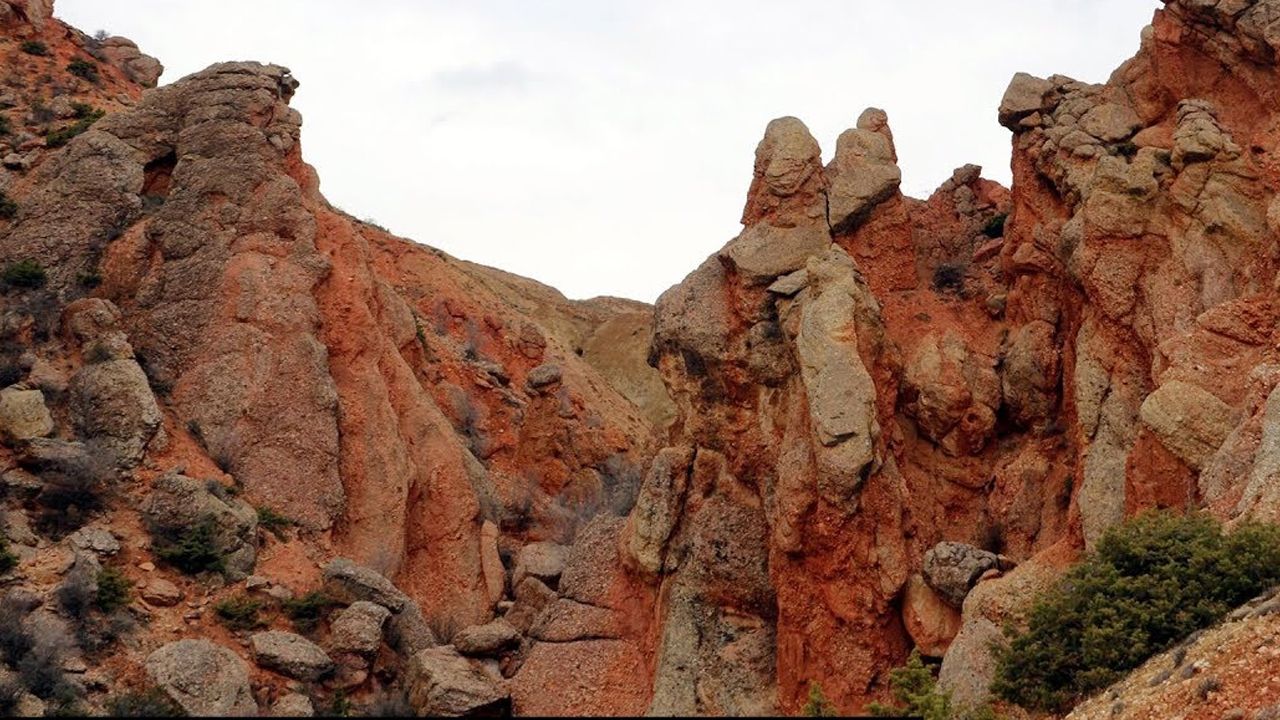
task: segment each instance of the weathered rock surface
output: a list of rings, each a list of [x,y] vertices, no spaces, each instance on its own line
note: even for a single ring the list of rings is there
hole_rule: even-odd
[[[500,715],[509,710],[510,698],[497,682],[449,647],[442,647],[425,650],[413,656],[408,665],[406,678],[410,702],[418,716],[469,716]]]
[[[139,588],[139,596],[149,605],[157,607],[172,607],[181,602],[183,595],[180,589],[171,582],[162,578],[152,578]]]
[[[324,650],[307,639],[293,633],[278,631],[270,631],[255,634],[250,637],[250,644],[255,661],[261,666],[302,681],[315,681],[334,669],[334,663]]]
[[[999,558],[994,554],[963,543],[943,542],[926,552],[923,562],[923,578],[929,586],[954,607],[959,608],[963,605],[966,596],[984,573],[1000,567]]]
[[[366,601],[357,601],[336,614],[330,625],[329,648],[336,652],[348,652],[360,654],[371,654],[376,652],[381,645],[384,625],[391,615],[391,611],[380,605]]]
[[[902,615],[906,629],[918,651],[925,657],[943,658],[961,628],[961,614],[945,601],[918,575],[913,575],[908,582],[904,595]]]
[[[452,639],[453,646],[459,653],[469,656],[492,656],[519,645],[520,633],[505,620],[500,619],[480,626],[475,626],[461,630]]]
[[[38,390],[29,390],[10,387],[0,390],[0,434],[12,442],[20,442],[50,435],[54,429],[53,419],[45,403],[43,393]]]
[[[233,651],[208,641],[187,639],[168,643],[147,657],[146,666],[148,678],[191,716],[256,716],[259,710],[250,690],[248,668]]]

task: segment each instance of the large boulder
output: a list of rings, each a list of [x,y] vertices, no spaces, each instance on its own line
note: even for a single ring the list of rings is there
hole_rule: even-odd
[[[1014,75],[1000,103],[998,117],[1001,124],[1012,129],[1016,129],[1017,123],[1026,117],[1049,107],[1044,98],[1055,87],[1051,81],[1033,76],[1023,71]]]
[[[402,655],[409,656],[436,644],[436,640],[425,619],[418,604],[397,588],[392,582],[376,571],[346,558],[336,558],[323,568],[324,585],[326,593],[343,602],[367,601],[384,607],[391,612],[386,629],[387,639],[390,645]]]
[[[50,435],[54,429],[53,419],[46,405],[43,393],[38,390],[29,390],[16,386],[0,390],[0,438],[12,442],[21,442]]]
[[[679,520],[687,489],[689,467],[693,457],[692,446],[666,447],[657,454],[639,491],[636,503],[629,518],[625,538],[625,547],[630,560],[644,572],[655,575],[662,569],[666,545]]]
[[[258,518],[256,509],[241,499],[222,496],[212,491],[207,483],[171,471],[154,481],[151,491],[143,502],[142,511],[153,535],[171,541],[177,539],[192,528],[207,522],[212,525],[214,550],[223,558],[227,577],[233,580],[245,579],[251,571],[256,560]]]
[[[825,170],[829,181],[829,221],[832,232],[839,233],[852,230],[866,218],[875,206],[891,197],[898,190],[901,180],[901,172],[896,163],[896,152],[885,112],[871,107],[860,116],[856,127],[845,131],[838,137],[834,158]]]
[[[325,590],[328,595],[342,602],[368,601],[382,606],[393,612],[401,611],[412,600],[384,576],[371,568],[362,566],[347,558],[336,558],[324,566],[323,573]]]
[[[520,645],[520,632],[505,620],[499,619],[486,624],[467,628],[458,632],[452,639],[452,644],[459,653],[470,656],[492,656]]]
[[[97,439],[114,453],[121,465],[132,466],[141,460],[146,447],[160,426],[162,416],[146,376],[137,362],[131,357],[88,364],[74,375],[70,384],[70,405],[77,428],[83,436]]]
[[[334,669],[334,663],[324,650],[309,640],[293,633],[278,631],[270,631],[251,635],[250,642],[254,658],[259,665],[298,680],[307,681],[316,681]]]
[[[924,580],[921,575],[914,575],[908,581],[905,592],[902,611],[903,621],[908,633],[921,655],[936,658],[942,658],[961,628],[961,616],[957,609],[946,603]]]
[[[247,666],[233,651],[206,640],[187,639],[166,644],[151,654],[145,662],[148,678],[190,716],[256,716],[259,710],[251,691]]]
[[[526,577],[533,577],[552,587],[556,587],[564,570],[569,547],[551,542],[542,541],[530,543],[521,548],[517,555],[511,584],[518,587]]]
[[[510,696],[494,678],[449,647],[438,647],[422,651],[412,657],[405,672],[410,703],[418,716],[497,716],[510,714]]]
[[[1166,447],[1194,469],[1199,469],[1211,457],[1234,427],[1232,408],[1207,390],[1180,380],[1169,380],[1149,395],[1141,406],[1141,417],[1144,424],[1151,429]]]
[[[356,601],[336,615],[330,626],[329,647],[336,652],[346,652],[360,654],[371,654],[376,653],[381,644],[383,626],[391,615],[391,611],[383,606],[367,601]]]
[[[813,448],[817,463],[817,489],[831,503],[845,507],[863,481],[880,463],[875,444],[880,432],[875,406],[877,390],[861,354],[862,346],[873,347],[878,343],[879,307],[851,257],[840,246],[832,245],[826,252],[809,260],[806,267],[810,281],[806,298],[799,303],[799,322],[794,344],[814,435]]]
[[[99,50],[105,58],[122,69],[131,80],[146,88],[154,88],[165,67],[155,58],[141,53],[134,42],[124,37],[114,36],[102,40],[99,44]]]
[[[943,541],[925,553],[923,564],[923,575],[925,582],[953,607],[961,608],[966,596],[986,571],[1000,568],[1000,558],[995,554],[963,543]]]

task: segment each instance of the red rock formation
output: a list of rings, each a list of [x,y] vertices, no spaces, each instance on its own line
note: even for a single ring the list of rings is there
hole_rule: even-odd
[[[897,613],[908,573],[917,571],[924,551],[941,539],[969,541],[1022,559],[1057,545],[1033,567],[1059,567],[1122,517],[1153,507],[1211,506],[1226,514],[1275,512],[1266,399],[1275,385],[1273,279],[1276,269],[1276,75],[1271,2],[1194,3],[1171,0],[1144,36],[1142,50],[1103,86],[1018,75],[1001,103],[1000,120],[1014,132],[1013,191],[979,179],[977,168],[963,168],[926,202],[898,195],[895,154],[884,113],[870,110],[838,140],[834,160],[822,169],[817,144],[794,118],[774,121],[759,148],[742,234],[658,302],[654,353],[679,409],[672,449],[661,452],[631,520],[631,558],[663,588],[665,627],[656,686],[657,707],[688,712],[732,711],[715,694],[725,673],[747,673],[759,684],[776,674],[778,710],[795,711],[814,681],[847,712],[885,694],[885,670],[901,660],[909,643]],[[999,630],[983,604],[965,605],[965,627],[988,623],[951,648],[943,675],[964,703],[981,699],[986,681],[962,686],[955,670]],[[708,532],[722,555],[750,557],[767,583],[718,580],[688,560]],[[746,613],[759,627],[760,659],[744,664],[715,624]],[[694,627],[707,648],[679,642]],[[761,695],[753,709],[770,711],[772,698]]]
[[[104,65],[97,80],[85,79],[81,96],[111,111],[55,152],[32,149],[32,161],[4,175],[4,188],[19,210],[0,222],[0,266],[33,259],[48,270],[46,287],[4,299],[7,316],[22,324],[36,299],[53,310],[86,294],[102,304],[119,339],[108,351],[129,359],[154,410],[157,399],[164,423],[147,416],[134,476],[140,494],[156,471],[181,464],[202,475],[234,480],[250,504],[274,509],[302,524],[308,565],[341,553],[393,577],[437,628],[460,628],[490,620],[504,594],[501,560],[531,539],[572,542],[578,529],[597,514],[625,514],[633,501],[655,428],[645,417],[662,418],[665,396],[650,369],[622,378],[618,372],[642,366],[649,342],[646,328],[601,329],[644,306],[603,300],[575,304],[533,281],[499,281],[497,272],[463,263],[346,216],[326,203],[300,150],[300,116],[287,105],[298,84],[283,67],[244,63],[221,64],[156,90],[105,103],[139,59],[127,52],[120,68]],[[20,339],[36,367],[64,365],[63,378],[97,368],[91,337],[46,337],[26,331]],[[16,37],[43,39],[50,53],[23,62],[60,63],[90,41],[53,19],[40,28],[25,9],[10,16]],[[105,402],[72,382],[73,412],[84,418],[106,410]],[[276,576],[316,576],[316,568],[296,568],[300,553],[264,558]],[[110,431],[69,417],[56,428],[59,435],[100,435]],[[638,692],[627,707],[648,704],[644,675],[628,674]],[[619,340],[615,346],[583,352],[602,332]],[[629,645],[620,663],[628,666],[639,650]]]
[[[136,506],[174,483],[206,505],[235,507],[237,573],[253,565],[296,593],[316,585],[322,563],[343,554],[394,579],[395,643],[441,641],[503,613],[499,646],[462,642],[411,665],[416,699],[432,704],[442,677],[519,713],[795,713],[814,682],[847,713],[886,697],[888,672],[914,647],[943,660],[941,679],[963,705],[985,700],[999,626],[1119,519],[1152,507],[1206,507],[1226,519],[1280,515],[1280,402],[1275,303],[1280,225],[1276,52],[1279,11],[1274,0],[1167,0],[1135,56],[1102,85],[1016,75],[1000,105],[998,120],[1013,132],[1013,187],[1007,190],[963,166],[925,201],[903,196],[888,116],[871,108],[837,139],[830,163],[799,119],[774,120],[759,145],[739,235],[660,299],[651,321],[646,306],[610,298],[572,303],[550,288],[405,241],[329,206],[301,152],[299,115],[288,104],[298,85],[283,66],[225,63],[149,92],[160,67],[123,39],[91,40],[51,18],[47,2],[0,0],[11,121],[0,188],[18,209],[0,222],[0,265],[35,259],[47,269],[47,285],[0,298],[0,364],[19,381],[0,398],[0,473],[7,487],[39,489],[38,474],[101,447],[128,480],[121,500],[98,516],[125,537],[130,564],[150,562]],[[74,553],[19,530],[24,578],[47,591]],[[259,544],[249,504],[275,509],[301,522],[296,539]],[[157,605],[162,624],[240,647],[215,623]],[[237,484],[248,503],[223,501],[201,482],[156,479],[178,465],[189,478]],[[924,567],[926,552],[945,539],[981,547],[949,546],[947,588]],[[272,704],[285,682],[261,669],[254,678]],[[368,671],[344,666],[334,683],[366,688]],[[75,58],[97,60],[97,80],[67,70]],[[110,661],[120,674],[138,673],[139,659],[126,652]],[[22,39],[43,42],[47,54],[22,50]],[[109,111],[100,121],[76,102]]]

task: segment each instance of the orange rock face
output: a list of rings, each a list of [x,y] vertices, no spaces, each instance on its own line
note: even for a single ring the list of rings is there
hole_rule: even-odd
[[[84,93],[110,111],[57,151],[32,150],[32,161],[5,176],[5,191],[19,209],[0,222],[0,265],[33,259],[46,268],[45,286],[3,301],[37,367],[79,379],[101,364],[94,354],[121,352],[164,414],[161,423],[146,417],[147,449],[135,480],[179,464],[201,477],[233,482],[250,504],[275,511],[299,523],[306,551],[269,551],[261,562],[276,578],[317,577],[318,563],[340,554],[385,574],[421,606],[426,622],[438,631],[485,623],[511,593],[503,562],[531,539],[570,543],[592,517],[625,515],[632,503],[668,400],[655,372],[645,366],[649,328],[633,321],[646,305],[606,299],[574,304],[550,288],[464,263],[356,220],[332,208],[319,193],[317,176],[301,157],[299,114],[287,105],[297,85],[286,68],[248,63],[221,64],[144,95],[120,78],[140,67],[123,43],[109,43],[130,67],[102,66],[98,79],[84,79]],[[113,345],[77,335],[62,339],[26,319],[36,300],[54,311],[84,295],[110,308]],[[89,40],[51,19],[39,29],[25,13],[10,14],[17,37],[43,39],[48,54],[31,55],[22,64],[61,63]],[[648,703],[647,673],[633,673],[640,646],[619,638],[616,671],[636,688],[621,707],[634,710]],[[58,409],[60,435],[98,431]],[[638,621],[648,616],[642,605],[617,611]],[[72,379],[73,398],[96,398]]]

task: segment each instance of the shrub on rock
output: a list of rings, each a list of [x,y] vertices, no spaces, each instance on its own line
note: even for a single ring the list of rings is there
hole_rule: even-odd
[[[1085,560],[1070,571],[1054,589],[1040,596],[1032,605],[1025,628],[1008,630],[1009,647],[1000,650],[993,692],[1004,699],[1032,709],[1053,711],[1067,707],[1074,699],[1112,683],[1150,657],[1165,650],[1189,634],[1219,621],[1227,612],[1280,581],[1280,526],[1245,523],[1226,535],[1215,519],[1201,515],[1181,516],[1164,512],[1143,515],[1109,531]]]

